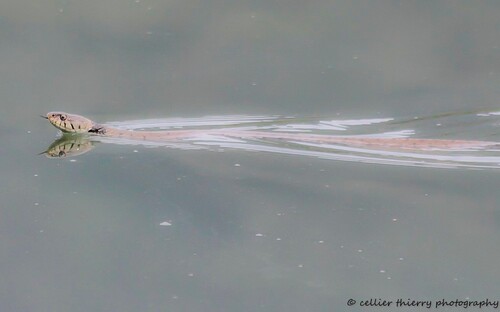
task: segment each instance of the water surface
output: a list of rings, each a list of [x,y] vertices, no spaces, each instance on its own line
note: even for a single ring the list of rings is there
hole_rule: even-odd
[[[281,127],[291,133],[309,132],[348,135],[382,135],[426,138],[498,141],[498,101],[500,97],[499,28],[500,4],[496,1],[272,1],[154,0],[120,1],[25,1],[5,0],[0,3],[0,60],[1,66],[0,163],[0,311],[343,311],[376,310],[345,305],[349,299],[481,300],[499,300],[500,223],[498,153],[491,151],[426,151],[407,156],[408,151],[330,148],[285,142],[232,142],[203,138],[174,147],[134,142],[96,142],[96,148],[79,156],[53,159],[40,155],[59,135],[40,115],[50,111],[66,111],[123,127],[178,128],[233,127],[236,115],[242,127]]]

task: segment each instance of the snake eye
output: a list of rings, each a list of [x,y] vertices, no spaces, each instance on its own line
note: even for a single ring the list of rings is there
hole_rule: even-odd
[[[63,151],[59,151],[58,156],[61,157],[65,156],[67,154]]]
[[[61,121],[65,121],[67,119],[66,115],[62,115],[62,113],[59,117]]]

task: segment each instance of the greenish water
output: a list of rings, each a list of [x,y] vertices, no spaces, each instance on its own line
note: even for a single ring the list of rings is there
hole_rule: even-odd
[[[500,215],[498,210],[500,173],[497,168],[481,170],[467,166],[454,169],[384,165],[233,148],[200,150],[101,143],[90,152],[74,158],[49,159],[40,154],[57,138],[55,129],[37,115],[56,110],[78,113],[103,122],[172,117],[196,118],[208,115],[280,115],[327,120],[395,118],[391,130],[413,129],[417,137],[499,141],[497,115],[483,116],[495,110],[499,98],[498,31],[500,6],[494,2],[416,3],[328,1],[294,2],[140,1],[125,2],[5,1],[0,4],[2,82],[0,212],[0,311],[343,311],[378,310],[358,306],[362,300],[376,299],[455,300],[499,300]],[[358,301],[354,307],[346,306],[349,298]],[[379,310],[403,311],[393,306]]]

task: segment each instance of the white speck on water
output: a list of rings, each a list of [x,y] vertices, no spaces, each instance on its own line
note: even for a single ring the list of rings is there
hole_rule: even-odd
[[[58,11],[61,13],[65,12],[64,11],[63,7],[62,9],[61,7]]]
[[[253,19],[257,16],[254,15],[249,16]]]
[[[254,235],[257,237],[262,237],[265,235],[261,233],[258,233]]]
[[[318,242],[319,244],[323,244],[325,242],[323,240],[319,240]]]
[[[133,150],[134,153],[138,153],[138,150]]]
[[[276,238],[277,241],[281,241],[282,239],[278,237],[279,238]]]
[[[393,218],[392,220],[393,222],[397,222],[399,220],[397,218]]]
[[[438,126],[438,127],[442,125],[441,123],[437,123],[436,126]]]
[[[38,231],[41,233],[42,233],[45,231],[43,230]]]
[[[173,224],[167,221],[165,221],[159,224],[162,226],[170,226]]]
[[[256,86],[257,84],[258,83],[254,82],[253,81],[252,86]]]
[[[364,251],[361,249],[356,250],[360,253]]]
[[[72,162],[76,162],[78,160],[74,159],[72,159],[68,161]]]
[[[391,280],[392,279],[389,275],[387,278],[387,280]]]
[[[241,165],[237,163],[233,165],[236,167],[240,167]]]
[[[381,273],[386,273],[386,271],[382,269],[383,270],[378,271]]]
[[[154,33],[151,31],[147,31],[146,33],[147,35],[151,35]]]
[[[352,58],[353,60],[357,60],[360,58],[357,56],[353,56]]]
[[[344,248],[344,245],[340,245],[340,248]]]
[[[194,273],[189,273],[188,275],[189,277],[193,277],[194,275]]]
[[[299,264],[298,266],[299,268],[303,268],[305,266],[303,264]]]
[[[30,134],[31,134],[31,131],[28,130],[27,133]]]
[[[174,295],[173,297],[172,295],[172,299],[174,299],[174,300],[179,298],[177,297],[179,296]]]
[[[34,177],[38,177],[38,174],[34,174]]]
[[[37,206],[40,204],[37,202],[35,202],[34,205]]]
[[[402,261],[405,259],[402,257],[400,257],[399,260]]]

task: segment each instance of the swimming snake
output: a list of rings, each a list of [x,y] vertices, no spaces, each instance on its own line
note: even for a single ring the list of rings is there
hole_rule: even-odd
[[[486,148],[499,147],[500,143],[491,141],[435,139],[411,138],[395,138],[360,136],[345,136],[299,133],[282,132],[276,131],[272,132],[248,130],[229,129],[189,130],[148,131],[138,130],[124,130],[100,124],[80,115],[57,112],[50,112],[45,116],[41,116],[47,119],[54,126],[65,133],[86,134],[106,137],[153,141],[173,141],[191,138],[201,134],[219,135],[232,138],[249,139],[271,139],[306,142],[324,144],[340,144],[350,146],[383,149],[399,149],[419,151],[431,150],[482,149]]]

